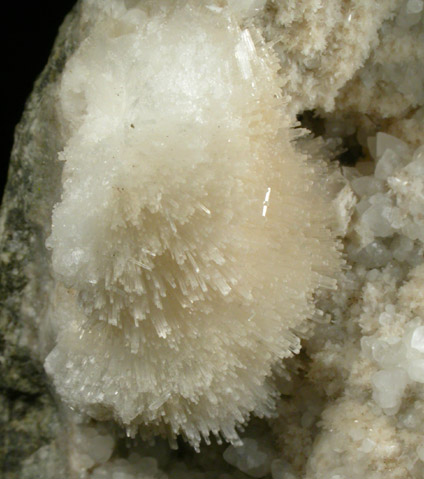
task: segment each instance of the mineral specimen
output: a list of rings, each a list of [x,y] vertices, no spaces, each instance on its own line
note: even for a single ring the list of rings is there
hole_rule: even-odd
[[[36,85],[17,133],[1,220],[2,299],[1,342],[0,418],[4,440],[0,455],[6,479],[167,479],[247,479],[423,479],[424,454],[424,216],[424,111],[423,0],[298,0],[80,0],[62,28],[48,65]],[[52,382],[53,396],[45,387]]]

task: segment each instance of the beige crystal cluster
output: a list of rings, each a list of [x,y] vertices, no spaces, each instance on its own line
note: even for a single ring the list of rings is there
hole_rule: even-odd
[[[230,7],[182,1],[133,2],[130,6],[120,1],[107,4],[87,2],[87,8],[100,9],[98,20],[65,67],[59,92],[61,119],[67,141],[59,159],[64,162],[62,199],[53,210],[51,235],[47,243],[51,251],[56,287],[49,315],[58,333],[56,345],[45,361],[46,368],[64,402],[98,420],[115,419],[133,436],[139,428],[142,435],[163,434],[173,440],[180,434],[198,449],[202,437],[207,443],[211,434],[236,444],[239,439],[237,428],[252,415],[271,416],[278,393],[273,383],[273,370],[281,368],[281,360],[299,351],[299,334],[305,334],[316,314],[312,296],[318,287],[333,289],[341,261],[335,238],[336,217],[326,187],[326,167],[323,161],[295,150],[282,84],[277,56],[255,26],[241,26]]]

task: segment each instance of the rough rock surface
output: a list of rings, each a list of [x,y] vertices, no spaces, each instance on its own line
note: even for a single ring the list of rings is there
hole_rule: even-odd
[[[48,386],[42,364],[37,360],[38,336],[36,329],[37,321],[46,305],[46,293],[50,281],[47,265],[47,255],[44,245],[46,234],[44,228],[54,202],[58,195],[58,184],[50,179],[60,178],[61,166],[56,162],[57,152],[61,146],[59,133],[55,125],[55,85],[67,58],[73,50],[77,40],[74,26],[78,17],[78,7],[65,20],[54,46],[48,65],[35,83],[34,90],[27,102],[22,119],[16,128],[7,186],[3,197],[0,224],[0,295],[1,299],[0,324],[0,464],[4,478],[31,478],[52,477],[62,468],[61,453],[57,454],[55,442],[60,426],[58,407]]]

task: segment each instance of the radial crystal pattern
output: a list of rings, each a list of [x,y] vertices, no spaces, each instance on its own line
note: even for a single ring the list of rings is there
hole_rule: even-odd
[[[48,240],[56,284],[50,315],[57,332],[56,345],[46,360],[46,368],[62,398],[73,407],[97,419],[115,419],[133,433],[182,436],[197,449],[203,437],[208,443],[211,433],[233,443],[238,441],[237,429],[252,413],[262,416],[271,414],[274,406],[273,368],[300,348],[296,332],[304,331],[314,311],[313,294],[318,287],[333,288],[340,257],[332,229],[333,214],[323,183],[325,165],[295,150],[290,125],[284,114],[284,94],[280,87],[277,59],[254,27],[242,29],[227,8],[184,2],[117,2],[102,11],[101,2],[91,1],[92,8],[99,8],[98,20],[65,67],[59,93],[60,111],[67,143],[59,158],[64,162],[62,198],[53,211],[51,235]]]

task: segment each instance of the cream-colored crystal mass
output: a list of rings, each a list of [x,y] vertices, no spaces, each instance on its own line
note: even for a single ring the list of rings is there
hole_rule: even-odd
[[[56,289],[49,314],[57,333],[57,344],[47,358],[45,366],[64,402],[98,420],[115,419],[133,435],[139,430],[143,437],[158,433],[173,439],[180,434],[197,449],[202,438],[208,443],[210,434],[237,444],[237,427],[252,415],[269,416],[274,412],[277,393],[272,370],[282,368],[281,360],[299,351],[300,339],[310,328],[316,312],[312,297],[317,288],[334,289],[341,260],[335,237],[337,219],[326,184],[327,168],[323,161],[296,150],[285,106],[290,99],[284,95],[277,56],[255,26],[240,26],[238,14],[227,7],[182,1],[118,2],[104,8],[91,1],[87,8],[100,9],[97,22],[66,65],[59,92],[60,111],[67,141],[59,158],[64,162],[62,199],[53,210],[52,231],[47,243],[51,250]]]

